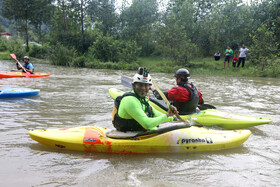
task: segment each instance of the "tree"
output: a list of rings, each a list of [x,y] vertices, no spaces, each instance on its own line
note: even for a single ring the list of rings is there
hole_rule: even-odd
[[[158,48],[162,53],[162,55],[168,58],[172,57],[171,58],[177,65],[184,66],[188,64],[192,56],[192,55],[196,53],[196,47],[187,36],[187,33],[183,26],[177,21],[174,13],[171,13],[167,15],[166,16],[162,23],[158,24],[157,29],[157,34],[156,32],[157,38]]]
[[[31,24],[34,25],[35,29],[34,28],[35,32],[39,35],[39,41],[42,41],[42,26],[48,24],[50,24],[51,16],[53,15],[54,9],[54,5],[51,3],[55,0],[36,0],[35,3],[37,4],[33,5],[37,7],[34,11],[34,13],[36,16],[32,19],[30,21]],[[48,26],[43,27],[46,29],[47,27]],[[45,34],[47,33],[45,30]]]
[[[86,16],[85,11],[87,7],[87,0],[82,0],[78,1],[74,0],[59,0],[55,6],[55,11],[51,23],[50,32],[51,30],[50,37],[51,43],[55,44],[59,42],[63,45],[67,46],[69,48],[75,48],[79,54],[85,53],[83,52],[87,50],[87,48],[85,45],[85,24]]]
[[[11,20],[15,20],[16,24],[19,24],[23,27],[18,27],[20,32],[25,32],[26,47],[26,51],[29,51],[29,36],[28,32],[29,28],[29,24],[32,22],[37,22],[34,20],[38,20],[38,9],[43,9],[52,1],[47,1],[47,3],[41,4],[44,2],[43,0],[38,3],[38,0],[3,0],[2,13],[3,16]]]
[[[252,39],[252,45],[251,49],[252,53],[251,57],[252,57],[251,61],[255,64],[260,64],[261,66],[261,71],[264,71],[265,67],[271,65],[274,69],[273,65],[274,61],[273,60],[279,55],[278,48],[279,44],[276,39],[274,32],[275,28],[268,28],[267,24],[262,24],[257,30],[252,32],[250,35]]]
[[[91,22],[95,23],[99,23],[95,25],[102,31],[104,35],[108,34],[112,34],[113,35],[117,32],[116,29],[117,25],[118,17],[115,11],[115,0],[96,0],[88,2],[88,6],[87,13]]]
[[[131,41],[136,41],[136,42],[142,49],[142,55],[146,56],[150,55],[153,51],[153,46],[154,41],[152,37],[152,33],[154,32],[154,27],[152,26],[156,23],[158,14],[157,12],[158,8],[158,5],[156,0],[133,0],[131,6],[127,8],[126,8],[122,11],[120,16],[121,22],[121,31],[122,29],[121,35],[123,39]]]

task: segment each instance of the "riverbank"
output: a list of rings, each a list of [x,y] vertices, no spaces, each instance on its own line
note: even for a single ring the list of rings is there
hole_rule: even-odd
[[[274,64],[277,64],[273,67],[267,66],[262,72],[260,65],[254,65],[248,60],[247,60],[243,69],[241,66],[238,68],[234,68],[231,61],[228,68],[227,62],[226,64],[226,69],[223,68],[224,64],[224,60],[222,57],[219,61],[215,61],[213,57],[201,58],[193,59],[190,63],[183,66],[174,65],[174,63],[170,61],[164,60],[158,57],[153,58],[152,56],[148,58],[139,58],[139,65],[146,67],[152,72],[161,72],[174,73],[178,69],[183,67],[188,69],[193,75],[218,75],[225,76],[223,75],[232,76],[236,76],[259,77],[279,77],[280,71],[280,58],[278,58]]]
[[[275,66],[273,67],[268,66],[262,71],[260,65],[254,65],[248,60],[247,60],[244,68],[233,68],[231,62],[229,68],[226,63],[226,69],[223,69],[223,57],[219,61],[215,61],[213,57],[201,58],[193,59],[190,63],[183,65],[175,65],[171,60],[165,60],[160,57],[139,57],[138,61],[130,64],[126,63],[100,62],[92,62],[90,61],[85,63],[85,67],[89,68],[98,69],[114,69],[123,70],[121,69],[130,70],[134,70],[138,67],[146,67],[150,72],[154,72],[173,73],[178,69],[183,67],[188,69],[192,75],[218,75],[225,76],[223,75],[232,76],[236,76],[259,77],[280,77],[280,58],[276,59]],[[8,51],[3,51],[5,52],[0,52],[0,60],[12,60],[10,56]],[[31,61],[36,64],[37,63],[52,63],[47,59],[43,59],[31,57]]]
[[[10,54],[9,51],[1,51],[0,54],[0,60],[12,60],[12,59],[9,54]]]
[[[13,60],[10,56],[10,52],[8,51],[1,51],[0,54],[0,60]],[[46,59],[42,59],[34,57],[30,57],[31,61],[34,63],[50,63],[50,60]]]

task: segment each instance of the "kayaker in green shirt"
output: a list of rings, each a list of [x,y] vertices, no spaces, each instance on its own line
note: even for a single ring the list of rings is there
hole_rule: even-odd
[[[117,110],[113,118],[113,124],[116,129],[123,132],[130,131],[155,130],[156,130],[159,125],[164,122],[169,121],[178,120],[172,116],[178,113],[178,112],[175,106],[172,111],[169,109],[167,113],[163,114],[158,111],[149,105],[147,95],[149,91],[152,84],[152,78],[144,68],[139,68],[139,71],[134,76],[132,80],[133,91],[125,93],[123,96],[119,96],[115,101],[115,106]]]
[[[230,60],[232,53],[233,55],[233,51],[230,46],[227,46],[227,50],[226,48],[225,52],[224,67],[225,70],[225,64],[227,60],[228,62],[228,69],[229,67]]]

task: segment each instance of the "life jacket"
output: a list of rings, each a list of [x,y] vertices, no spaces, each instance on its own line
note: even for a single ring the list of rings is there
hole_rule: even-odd
[[[133,96],[137,98],[141,103],[145,105],[145,112],[148,117],[154,117],[154,112],[153,114],[152,108],[149,104],[145,99],[141,98],[136,94],[131,92],[127,92],[121,96],[119,96],[115,99],[114,106],[112,114],[112,120],[114,127],[118,130],[123,132],[130,131],[143,131],[145,130],[142,125],[141,125],[134,119],[127,119],[121,118],[118,114],[118,110],[122,99],[127,96]]]
[[[25,63],[23,65],[24,68],[29,70],[27,67],[28,66],[28,64],[31,64],[30,62],[27,64]],[[33,74],[35,72],[35,68],[33,68],[33,72],[31,74]],[[26,72],[22,69],[22,72]],[[33,64],[32,64],[33,65]],[[34,67],[34,66],[33,67]]]
[[[180,115],[186,115],[198,112],[197,109],[197,108],[199,101],[199,94],[195,86],[191,83],[186,83],[180,82],[178,85],[185,88],[189,91],[190,95],[190,100],[189,100],[185,102],[180,102],[172,101],[172,103],[177,109]],[[187,85],[191,85],[193,87],[191,87]]]

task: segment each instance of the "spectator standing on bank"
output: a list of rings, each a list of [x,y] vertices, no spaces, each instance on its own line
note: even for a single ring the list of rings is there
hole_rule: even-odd
[[[242,69],[244,67],[245,63],[246,54],[251,52],[250,51],[248,48],[246,48],[245,44],[242,44],[242,49],[241,47],[238,54],[239,60],[238,59],[237,69],[239,67],[241,62],[242,62]]]
[[[230,60],[232,53],[233,55],[233,51],[230,46],[227,46],[227,50],[226,48],[225,52],[224,67],[225,70],[225,66],[226,60],[228,63],[228,69],[229,67]]]

